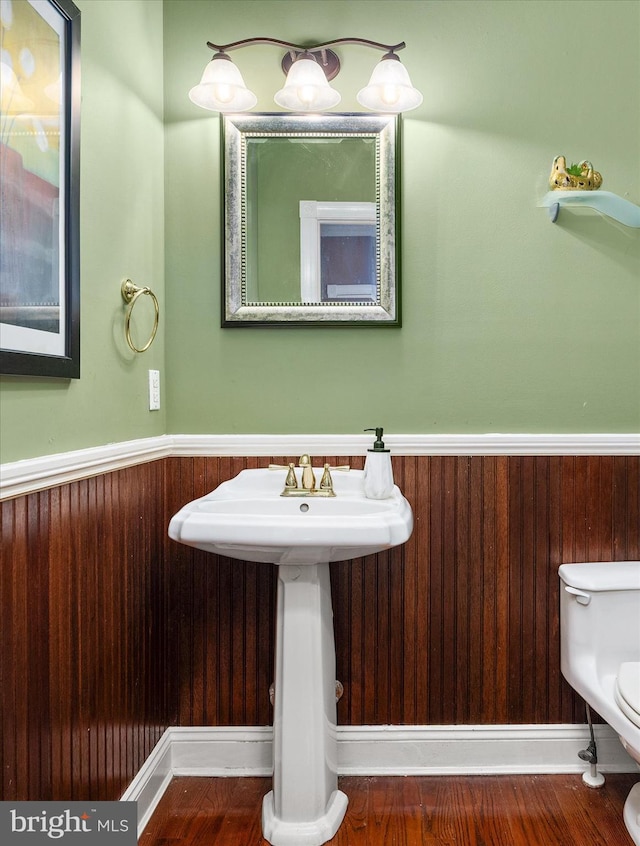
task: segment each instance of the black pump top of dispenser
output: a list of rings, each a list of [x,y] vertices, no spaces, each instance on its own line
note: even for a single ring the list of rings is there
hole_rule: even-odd
[[[383,427],[378,427],[376,428],[370,428],[363,430],[366,432],[374,431],[376,435],[376,439],[374,443],[372,448],[367,451],[371,452],[390,452],[390,450],[385,448],[384,443],[382,439],[383,435]]]

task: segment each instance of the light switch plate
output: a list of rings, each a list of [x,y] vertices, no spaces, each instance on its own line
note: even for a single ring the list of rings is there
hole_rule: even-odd
[[[149,410],[160,410],[160,370],[148,370],[149,384]]]

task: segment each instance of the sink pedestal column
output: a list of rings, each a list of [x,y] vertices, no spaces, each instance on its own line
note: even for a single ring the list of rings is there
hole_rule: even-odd
[[[348,801],[346,795],[337,788],[337,766],[335,652],[329,564],[280,564],[278,570],[273,755],[274,759],[273,789],[264,797],[262,815],[263,835],[274,846],[319,846],[333,837],[343,819]]]

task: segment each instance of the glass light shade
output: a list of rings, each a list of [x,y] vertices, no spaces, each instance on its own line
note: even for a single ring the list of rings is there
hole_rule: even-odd
[[[377,112],[398,113],[417,108],[423,101],[423,95],[412,86],[407,70],[393,53],[392,57],[386,56],[377,64],[373,71],[368,85],[357,93],[357,100],[362,106]]]
[[[314,59],[298,58],[292,65],[288,73],[284,87],[275,94],[274,99],[278,105],[292,111],[307,111],[314,112],[323,111],[337,105],[341,99],[340,94],[331,87],[321,67]]]
[[[199,84],[193,87],[189,92],[189,97],[191,101],[205,109],[222,112],[237,112],[248,111],[257,104],[257,96],[247,88],[240,72],[236,65],[227,57],[217,54],[206,66]]]

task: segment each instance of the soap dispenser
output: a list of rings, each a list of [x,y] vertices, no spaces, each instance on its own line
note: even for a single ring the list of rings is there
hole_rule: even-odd
[[[364,492],[366,497],[372,499],[387,499],[393,494],[394,483],[390,452],[385,446],[382,439],[383,433],[383,428],[367,429],[363,431],[375,431],[376,439],[372,448],[368,450],[364,468]]]

